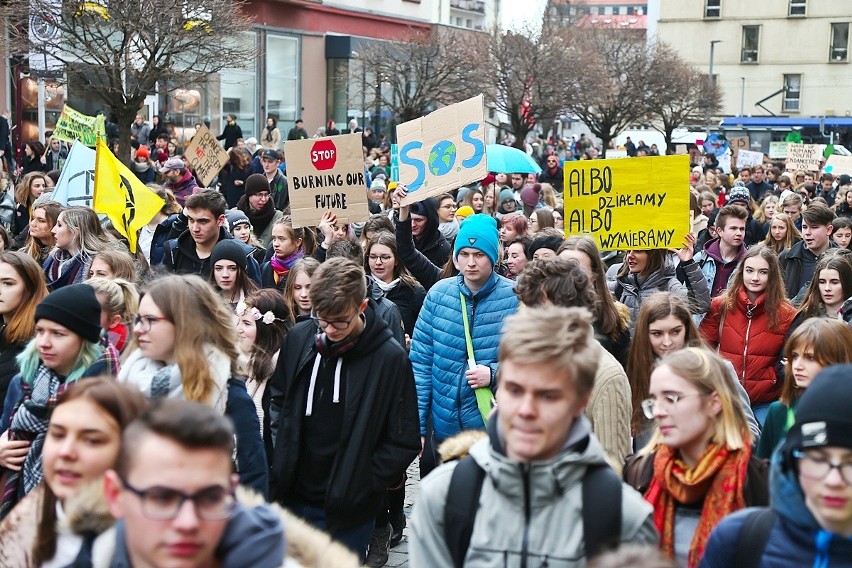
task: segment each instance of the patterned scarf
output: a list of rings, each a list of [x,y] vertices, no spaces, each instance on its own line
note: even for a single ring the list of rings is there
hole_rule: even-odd
[[[20,472],[9,471],[0,504],[0,518],[4,517],[20,499],[31,491],[42,481],[43,473],[41,455],[50,417],[59,396],[69,384],[64,383],[65,379],[43,365],[39,365],[32,383],[23,380],[21,384],[23,395],[22,400],[14,413],[9,430],[9,440],[30,440],[32,442]]]
[[[304,257],[304,251],[301,248],[294,253],[286,257],[278,259],[277,255],[273,255],[270,262],[270,265],[273,270],[276,284],[286,278],[292,265],[298,260]]]
[[[751,449],[731,450],[717,444],[710,444],[694,467],[690,469],[686,464],[676,457],[676,451],[664,445],[658,447],[654,460],[654,478],[644,498],[654,507],[654,521],[661,538],[660,544],[663,551],[670,557],[674,556],[675,511],[677,504],[689,504],[703,502],[699,523],[691,542],[688,558],[688,568],[698,567],[711,531],[725,516],[746,506],[743,494],[747,468],[751,455]]]

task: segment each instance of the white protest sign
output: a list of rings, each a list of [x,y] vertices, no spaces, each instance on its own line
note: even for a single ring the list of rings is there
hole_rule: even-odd
[[[723,172],[727,173],[731,173],[731,154],[726,153],[717,157],[718,163]]]
[[[295,227],[317,226],[326,210],[333,212],[340,223],[360,222],[368,218],[367,191],[361,133],[356,133],[315,139],[293,140],[286,142],[284,151],[288,174],[292,221]]]
[[[487,175],[483,94],[437,110],[428,115],[396,126],[399,151],[399,182],[407,187],[408,194],[401,204],[408,205],[482,179]]]
[[[787,165],[798,170],[809,170],[814,171],[819,170],[821,154],[819,145],[811,144],[802,144],[788,143],[787,150]]]
[[[739,169],[750,167],[763,164],[764,155],[762,152],[758,152],[740,149],[736,158],[736,164]]]
[[[778,141],[774,142],[769,142],[769,151],[768,155],[770,159],[781,159],[787,157],[787,147],[788,143],[785,141]]]
[[[852,175],[852,156],[844,156],[832,154],[828,159],[823,169],[824,173],[830,173],[834,176],[845,174]]]

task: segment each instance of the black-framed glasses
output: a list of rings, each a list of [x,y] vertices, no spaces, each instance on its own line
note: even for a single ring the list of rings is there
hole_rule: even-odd
[[[646,399],[641,402],[641,406],[644,416],[649,419],[654,419],[654,409],[658,403],[666,412],[670,412],[676,408],[677,404],[680,400],[706,396],[707,393],[703,393],[691,395],[684,395],[676,393],[666,393],[660,399],[652,398]]]
[[[368,258],[370,262],[380,262],[383,264],[387,264],[394,258],[390,255],[376,255],[370,254]]]
[[[347,320],[337,320],[333,321],[329,320],[325,320],[317,316],[315,312],[311,311],[311,318],[316,321],[320,329],[325,329],[330,325],[337,330],[342,331],[348,328],[349,326],[360,313],[360,311],[356,310],[352,317]]]
[[[806,453],[799,450],[795,450],[792,455],[799,461],[799,472],[802,476],[816,480],[822,480],[826,478],[833,469],[837,469],[842,479],[847,485],[852,484],[852,461],[848,461],[839,463],[835,463],[823,456]]]
[[[121,479],[122,485],[140,499],[142,514],[150,520],[172,520],[177,517],[184,504],[188,500],[192,502],[197,516],[201,519],[211,521],[228,519],[236,507],[236,500],[234,492],[221,486],[213,486],[188,494],[175,489],[157,486],[145,489],[140,489],[132,486],[125,479]]]
[[[161,321],[168,321],[168,318],[163,317],[159,317],[147,315],[136,314],[132,316],[132,323],[134,328],[138,326],[144,333],[150,331],[152,324]]]

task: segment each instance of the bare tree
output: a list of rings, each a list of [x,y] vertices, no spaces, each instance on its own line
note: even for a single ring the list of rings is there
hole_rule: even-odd
[[[119,129],[119,156],[130,156],[130,125],[148,94],[154,91],[158,83],[164,88],[173,89],[204,81],[207,77],[224,69],[244,66],[256,57],[255,45],[240,37],[241,33],[250,30],[253,22],[245,12],[243,0],[140,0],[129,2],[98,0],[62,2],[58,0],[6,0],[0,10],[0,15],[8,21],[10,52],[18,54],[37,53],[58,60],[70,80],[87,87],[87,94],[100,100],[115,116]],[[58,38],[58,42],[30,38],[28,20],[34,20],[38,26]]]
[[[523,148],[527,134],[538,124],[549,125],[565,109],[569,94],[568,90],[574,70],[574,63],[567,53],[569,42],[567,28],[560,26],[547,11],[540,30],[527,29],[504,31],[495,28],[488,38],[487,44],[479,48],[478,81],[485,91],[487,99],[495,109],[507,116],[518,148]]]
[[[601,140],[603,147],[603,158],[612,140],[629,125],[648,119],[650,89],[648,77],[654,63],[653,49],[647,46],[644,35],[617,29],[585,28],[572,28],[570,56],[582,65],[572,77],[574,82],[567,98],[567,108],[585,123],[593,134]]]
[[[421,117],[440,105],[451,104],[478,94],[482,91],[472,80],[469,61],[470,51],[467,47],[476,43],[472,37],[481,33],[435,26],[430,32],[410,28],[395,41],[377,42],[352,59],[352,67],[341,69],[337,82],[347,89],[350,107],[366,109],[373,106],[390,109],[398,124]]]
[[[704,122],[704,117],[717,114],[722,109],[722,97],[721,90],[715,82],[711,84],[707,76],[685,62],[667,45],[659,44],[655,53],[654,64],[648,76],[649,88],[649,110],[654,116],[652,127],[664,135],[668,150],[673,150],[672,134],[675,129],[687,124]]]

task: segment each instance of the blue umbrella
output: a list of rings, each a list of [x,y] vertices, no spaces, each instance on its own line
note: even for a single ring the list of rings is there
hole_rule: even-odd
[[[486,148],[487,167],[490,172],[511,174],[512,173],[539,173],[543,170],[533,159],[522,150],[512,147],[500,144],[488,144]]]

